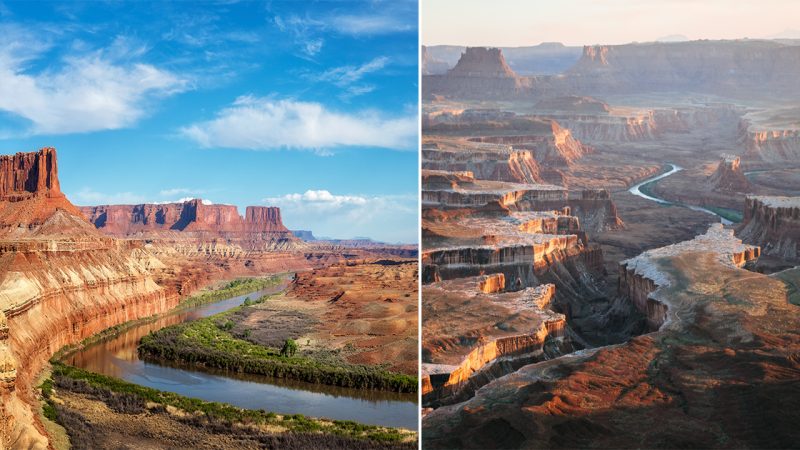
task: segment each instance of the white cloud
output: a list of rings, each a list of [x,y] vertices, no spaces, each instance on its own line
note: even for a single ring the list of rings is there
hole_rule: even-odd
[[[148,102],[156,98],[170,95],[185,90],[187,82],[174,74],[148,64],[132,62],[129,60],[139,56],[147,50],[141,47],[127,48],[125,39],[117,39],[107,50],[76,56],[66,56],[52,69],[44,69],[34,73],[30,70],[28,63],[38,58],[48,45],[26,31],[15,27],[4,27],[0,33],[0,109],[32,122],[25,134],[60,134],[124,128],[134,124],[145,115]]]
[[[281,208],[284,221],[290,229],[311,229],[316,235],[338,238],[351,238],[357,236],[368,236],[374,239],[389,242],[416,242],[417,230],[417,196],[412,194],[404,195],[344,195],[334,194],[327,190],[308,190],[303,193],[292,193],[276,197],[263,198],[263,203]]]
[[[294,149],[311,149],[323,153],[332,148],[345,146],[360,147],[377,147],[402,150],[414,150],[416,146],[417,128],[418,122],[415,113],[400,117],[388,118],[375,111],[364,111],[357,113],[342,113],[328,110],[324,105],[317,103],[244,96],[237,99],[231,106],[220,111],[216,119],[191,125],[180,130],[181,134],[193,140],[203,147],[215,147],[263,150],[283,148]]]

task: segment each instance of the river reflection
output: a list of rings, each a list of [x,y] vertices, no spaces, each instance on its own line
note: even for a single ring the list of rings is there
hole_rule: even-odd
[[[254,298],[278,292],[286,287],[283,285],[166,315],[151,322],[139,324],[115,336],[91,345],[65,358],[67,363],[86,370],[118,378],[144,386],[210,401],[223,402],[250,409],[262,409],[282,414],[303,414],[308,416],[344,420],[352,420],[363,423],[417,429],[417,414],[416,395],[402,394],[335,387],[217,370],[205,370],[148,362],[138,359],[137,345],[144,335],[168,326],[210,316],[242,304],[247,297]]]

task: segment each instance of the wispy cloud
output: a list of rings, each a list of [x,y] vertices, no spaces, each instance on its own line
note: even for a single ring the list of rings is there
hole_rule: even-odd
[[[348,65],[331,68],[319,74],[307,76],[310,80],[330,83],[342,89],[339,95],[341,99],[346,101],[352,98],[369,93],[375,90],[375,86],[371,84],[361,83],[362,79],[369,74],[380,71],[387,66],[390,61],[389,57],[380,56],[360,65]]]
[[[305,18],[295,15],[291,15],[285,18],[278,16],[273,17],[273,22],[280,31],[288,33],[292,35],[299,50],[305,55],[309,57],[313,57],[320,52],[325,42],[324,38],[320,35],[320,31],[324,30],[325,26],[324,22],[305,17]]]
[[[59,69],[32,70],[29,63],[37,59],[49,45],[28,32],[10,26],[0,38],[0,109],[30,121],[31,125],[23,134],[60,134],[124,128],[133,125],[146,114],[148,103],[157,98],[171,95],[187,88],[187,81],[172,72],[147,64],[130,61],[141,55],[147,49],[129,46],[124,40],[117,40],[107,49],[83,54],[63,56]]]
[[[328,81],[340,87],[344,87],[359,81],[367,74],[381,70],[388,64],[390,58],[383,56],[374,58],[370,61],[359,66],[349,65],[334,68],[327,70],[316,78],[321,81]]]
[[[324,154],[337,147],[376,147],[401,150],[411,150],[415,148],[417,132],[417,119],[415,114],[399,117],[386,117],[381,113],[370,110],[354,113],[335,112],[318,103],[245,96],[237,99],[231,106],[220,111],[215,119],[190,125],[181,129],[180,133],[203,147],[236,148],[257,150],[284,149],[310,149]]]
[[[375,239],[390,242],[415,242],[417,195],[385,195],[335,194],[323,189],[319,189],[262,199],[264,204],[281,207],[284,220],[288,226],[298,229],[312,229],[316,235],[340,238],[351,238],[357,236],[369,236]]]
[[[331,27],[337,32],[341,34],[357,36],[360,35],[371,35],[388,34],[400,32],[408,32],[416,30],[416,23],[411,23],[407,20],[396,16],[386,15],[341,15],[330,18]]]

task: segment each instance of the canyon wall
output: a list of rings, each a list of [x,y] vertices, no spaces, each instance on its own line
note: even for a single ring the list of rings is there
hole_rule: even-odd
[[[800,260],[800,197],[747,196],[745,200],[744,213],[744,218],[736,232],[737,236],[748,243],[760,246],[765,254],[774,255],[789,260],[796,261]]]
[[[175,290],[165,289],[156,282],[153,273],[165,269],[164,264],[147,250],[141,242],[121,241],[99,234],[59,191],[55,150],[47,148],[33,153],[23,153],[1,157],[3,195],[0,201],[0,218],[3,222],[0,237],[0,370],[3,384],[0,396],[3,400],[0,412],[0,448],[45,448],[48,441],[36,415],[39,405],[33,391],[34,379],[50,356],[63,346],[75,343],[103,329],[125,321],[165,311],[177,305],[179,297]]]
[[[689,254],[708,254],[724,266],[741,268],[748,262],[756,260],[760,255],[760,247],[743,244],[742,240],[735,238],[733,230],[725,229],[721,223],[714,223],[706,233],[691,240],[647,251],[636,257],[620,262],[618,293],[631,301],[641,313],[646,316],[648,325],[652,331],[658,330],[673,319],[670,315],[670,299],[667,292],[671,287],[681,282],[673,279],[668,270],[669,266],[666,260]]]

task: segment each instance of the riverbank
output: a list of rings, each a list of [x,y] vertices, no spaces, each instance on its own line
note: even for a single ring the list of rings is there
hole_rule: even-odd
[[[677,206],[684,207],[709,214],[719,217],[724,225],[728,225],[741,222],[743,218],[743,212],[728,208],[716,206],[701,206],[688,204],[676,201],[668,200],[659,196],[654,190],[658,182],[667,177],[684,169],[671,163],[663,167],[660,174],[642,181],[629,189],[630,193],[655,202],[665,206]]]
[[[148,444],[173,445],[178,441],[190,446],[224,448],[263,447],[296,448],[380,448],[395,449],[416,448],[416,433],[408,430],[359,424],[351,421],[338,421],[309,418],[300,414],[281,415],[261,410],[248,410],[221,403],[204,401],[146,387],[80,369],[57,362],[53,364],[52,376],[42,385],[42,394],[46,401],[45,415],[58,421],[68,432],[72,445],[78,447],[95,445],[99,442],[112,443],[116,433],[123,436],[128,444],[142,440]]]
[[[269,297],[263,297],[210,317],[167,327],[143,337],[138,348],[140,356],[151,360],[177,362],[191,366],[208,367],[237,372],[291,379],[320,384],[360,389],[371,389],[405,393],[416,393],[418,385],[417,377],[389,371],[380,366],[371,366],[349,363],[340,358],[337,351],[321,352],[302,352],[297,356],[281,354],[281,349],[262,345],[249,341],[249,331],[244,331],[241,336],[234,336],[232,332],[235,324],[230,318],[237,313],[253,308],[265,301],[270,301]]]

